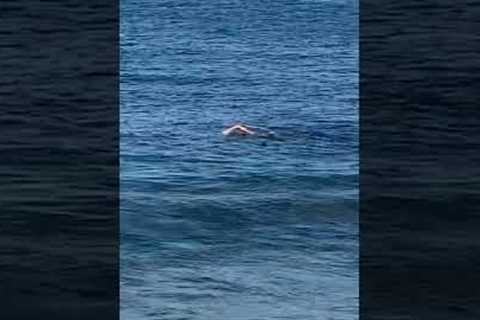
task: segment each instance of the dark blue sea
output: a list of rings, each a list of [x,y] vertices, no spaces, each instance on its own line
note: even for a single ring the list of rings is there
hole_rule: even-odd
[[[355,0],[171,0],[122,0],[121,8],[121,319],[263,320],[283,319],[322,320],[358,319],[358,8]],[[222,129],[237,121],[275,131],[276,139],[224,139]]]

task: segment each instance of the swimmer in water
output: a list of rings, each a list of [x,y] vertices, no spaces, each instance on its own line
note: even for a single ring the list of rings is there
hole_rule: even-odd
[[[223,135],[226,137],[251,137],[263,139],[268,139],[273,140],[282,141],[284,140],[276,135],[273,131],[263,128],[248,126],[241,123],[238,123],[223,130]]]
[[[226,136],[235,136],[233,135],[248,136],[255,135],[256,133],[252,128],[248,128],[248,127],[240,123],[238,123],[226,129],[221,132]]]

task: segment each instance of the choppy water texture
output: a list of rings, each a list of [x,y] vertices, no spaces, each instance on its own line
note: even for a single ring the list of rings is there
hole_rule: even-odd
[[[121,313],[123,319],[304,319],[358,319],[357,178],[357,3],[351,0],[319,1],[192,1],[123,0],[121,12]],[[274,130],[282,140],[224,139],[220,130],[237,120]]]

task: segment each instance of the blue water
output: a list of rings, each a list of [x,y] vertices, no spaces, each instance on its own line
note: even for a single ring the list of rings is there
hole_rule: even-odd
[[[174,1],[122,0],[121,16],[121,315],[123,319],[263,320],[268,319],[358,319],[358,245],[357,241],[358,103],[357,3],[353,0],[242,0],[178,0]],[[220,130],[236,121],[274,130],[280,140],[224,139]]]

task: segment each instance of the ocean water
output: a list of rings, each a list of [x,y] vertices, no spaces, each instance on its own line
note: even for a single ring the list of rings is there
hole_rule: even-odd
[[[145,319],[243,320],[272,319],[358,319],[358,43],[357,2],[352,0],[281,0],[141,1],[123,0],[121,4],[121,151],[121,317],[128,320]],[[221,130],[236,121],[273,130],[279,139],[224,139]]]

